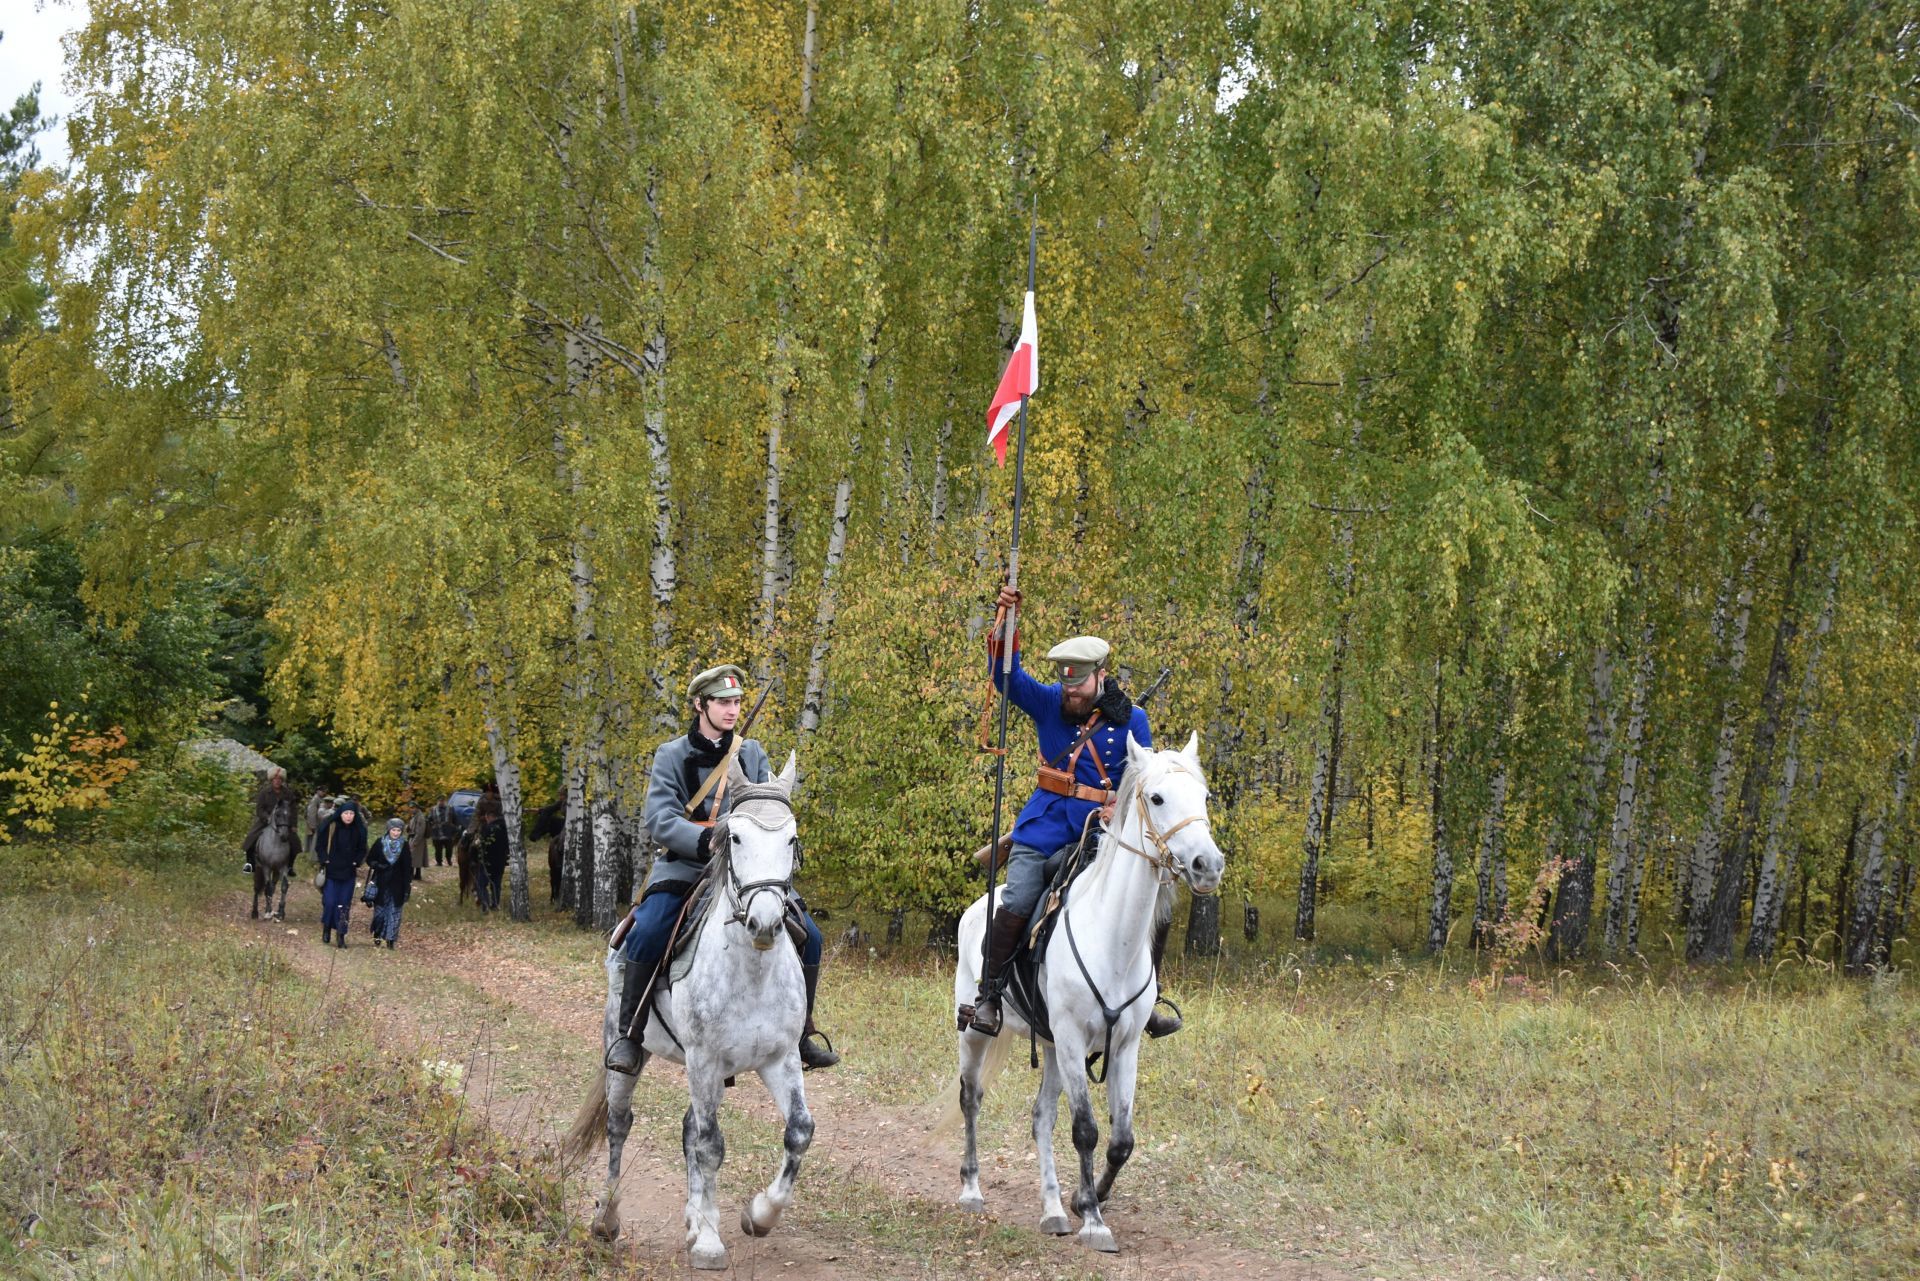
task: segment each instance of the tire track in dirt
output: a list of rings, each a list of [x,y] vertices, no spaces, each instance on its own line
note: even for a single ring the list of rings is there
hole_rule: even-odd
[[[806,1087],[818,1130],[793,1208],[774,1235],[756,1240],[732,1230],[731,1210],[772,1176],[775,1158],[750,1146],[757,1138],[777,1143],[779,1115],[754,1078],[728,1094],[733,1117],[722,1113],[731,1148],[721,1174],[731,1274],[788,1278],[974,1276],[1097,1276],[1111,1278],[1247,1277],[1286,1281],[1352,1281],[1352,1271],[1245,1250],[1178,1220],[1121,1184],[1109,1215],[1123,1248],[1118,1256],[1095,1255],[1071,1237],[1054,1240],[1037,1234],[1037,1173],[1030,1151],[982,1151],[982,1183],[994,1212],[977,1219],[952,1208],[959,1159],[956,1144],[931,1138],[925,1109],[881,1106],[857,1098],[830,1073],[812,1073]],[[249,894],[239,891],[220,900],[218,918],[272,947],[353,1016],[368,1021],[384,1043],[467,1066],[467,1105],[476,1120],[549,1157],[587,1087],[597,1056],[604,985],[597,967],[574,974],[513,954],[511,937],[491,928],[408,920],[398,950],[375,949],[360,911],[344,950],[319,945],[317,893],[303,883],[289,896],[288,923],[248,920]],[[651,1272],[687,1273],[682,1226],[685,1194],[677,1118],[685,1099],[681,1068],[655,1062],[643,1080],[672,1099],[671,1121],[637,1114],[623,1170],[621,1252]],[[578,1171],[578,1211],[583,1223],[605,1171],[604,1144]],[[871,1223],[889,1198],[899,1202],[903,1242],[893,1246]],[[432,902],[454,887],[428,880],[415,893]]]

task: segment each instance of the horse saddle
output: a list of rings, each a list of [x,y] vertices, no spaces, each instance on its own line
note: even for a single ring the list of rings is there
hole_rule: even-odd
[[[1089,823],[1078,842],[1061,848],[1045,864],[1047,886],[1032,917],[1025,945],[1016,952],[1009,965],[1002,996],[1031,1028],[1034,1037],[1051,1041],[1052,1036],[1044,989],[1039,979],[1039,965],[1052,934],[1058,925],[1073,882],[1091,865],[1094,846]]]
[[[655,991],[664,991],[685,978],[690,971],[704,930],[704,925],[716,902],[712,875],[703,875],[690,892],[670,932],[661,971],[654,980]],[[797,951],[803,951],[807,933],[800,903],[796,894],[788,896],[784,922],[787,932]],[[618,946],[619,939],[617,935],[613,945]]]

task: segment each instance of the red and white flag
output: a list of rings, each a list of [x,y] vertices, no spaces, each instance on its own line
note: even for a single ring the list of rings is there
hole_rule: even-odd
[[[988,440],[996,455],[999,465],[1005,466],[1008,427],[1019,410],[1023,397],[1033,394],[1038,388],[1037,334],[1033,291],[1025,293],[1022,327],[1019,339],[1009,359],[987,412]]]

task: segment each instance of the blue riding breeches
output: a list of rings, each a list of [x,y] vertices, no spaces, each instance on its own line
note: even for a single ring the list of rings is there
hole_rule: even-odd
[[[630,964],[638,965],[640,974],[647,975],[659,964],[668,943],[668,936],[692,885],[688,884],[670,889],[661,889],[647,894],[631,911],[632,921],[623,942],[623,950]],[[819,965],[823,950],[823,936],[810,915],[803,910],[801,914],[807,933],[806,942],[800,952],[803,965]]]

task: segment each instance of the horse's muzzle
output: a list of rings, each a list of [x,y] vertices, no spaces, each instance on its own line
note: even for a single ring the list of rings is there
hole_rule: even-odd
[[[1218,892],[1224,876],[1225,857],[1214,848],[1197,854],[1190,863],[1187,883],[1194,894],[1204,896]]]

